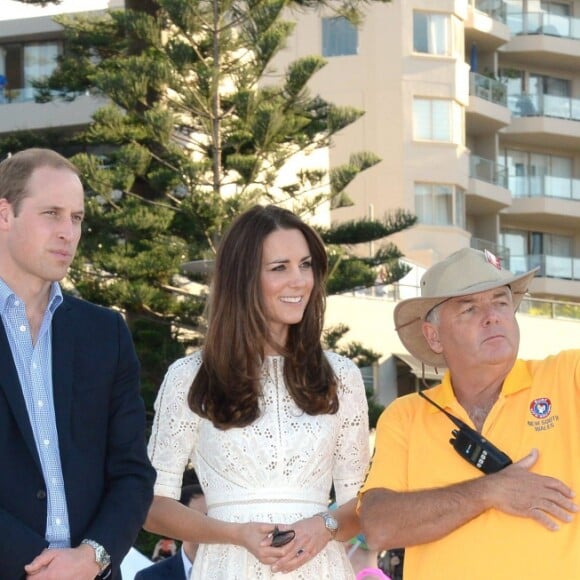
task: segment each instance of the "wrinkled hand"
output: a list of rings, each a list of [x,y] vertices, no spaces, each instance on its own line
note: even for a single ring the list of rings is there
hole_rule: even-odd
[[[493,507],[512,515],[531,518],[550,530],[555,531],[559,529],[559,525],[555,520],[566,522],[572,521],[574,513],[579,511],[580,507],[571,500],[576,496],[571,489],[558,479],[534,473],[529,471],[537,461],[539,455],[537,450],[533,449],[530,454],[512,465],[494,474],[487,476],[493,484],[492,497]]]
[[[84,545],[77,548],[57,549],[45,550],[40,554],[29,564],[25,566],[25,570],[27,577],[36,580],[93,580],[99,572],[99,568],[95,560],[93,548]]]
[[[268,523],[252,523],[242,524],[242,545],[251,553],[263,564],[272,566],[280,559],[288,555],[292,550],[291,546],[292,542],[284,546],[276,548],[271,546],[271,534],[274,528],[274,524]],[[287,530],[293,526],[278,524],[279,530]]]
[[[330,533],[325,527],[323,519],[315,516],[295,522],[287,527],[295,530],[295,538],[284,548],[289,548],[288,553],[280,558],[272,567],[273,572],[279,572],[287,573],[295,570],[312,559],[322,550],[323,550],[330,540]]]

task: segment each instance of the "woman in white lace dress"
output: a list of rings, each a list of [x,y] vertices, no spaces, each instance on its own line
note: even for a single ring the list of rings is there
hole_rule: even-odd
[[[355,509],[356,495],[369,461],[367,404],[360,371],[349,359],[322,351],[320,342],[324,309],[324,281],[327,271],[327,255],[318,235],[291,212],[272,206],[256,206],[237,218],[222,240],[217,255],[209,309],[209,322],[204,349],[172,364],[159,391],[149,453],[157,472],[155,496],[145,528],[169,537],[200,543],[191,576],[195,580],[252,580],[276,578],[311,580],[338,580],[355,578],[341,542],[360,532]],[[208,504],[207,516],[188,510],[178,502],[183,471],[191,456]],[[283,547],[271,547],[274,525],[283,531],[293,529],[295,538]],[[339,508],[328,513],[329,497],[333,483]]]

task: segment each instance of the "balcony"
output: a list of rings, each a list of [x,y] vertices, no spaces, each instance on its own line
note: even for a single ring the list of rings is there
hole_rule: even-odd
[[[566,16],[541,12],[523,12],[507,14],[506,22],[513,35],[543,35],[580,40],[580,19]]]
[[[506,10],[505,3],[500,0],[470,0],[468,13],[465,25],[465,35],[466,45],[469,46],[474,41],[480,50],[486,52],[492,52],[509,41],[512,35],[506,24]]]
[[[508,176],[508,187],[514,197],[543,197],[564,199],[580,201],[580,180],[576,179],[547,175],[542,176]]]
[[[106,103],[105,99],[88,95],[81,95],[71,101],[65,101],[59,99],[46,103],[35,103],[33,95],[34,89],[22,89],[12,89],[9,94],[0,99],[0,134],[13,132],[39,130],[57,127],[61,129],[83,127],[90,123],[95,112]]]
[[[506,3],[502,0],[470,0],[470,7],[489,16],[492,19],[506,24],[507,12]]]
[[[507,87],[499,81],[471,71],[470,76],[469,96],[470,94],[469,104],[466,109],[467,119],[466,125],[468,134],[473,135],[482,135],[495,133],[510,123],[511,115],[507,105]]]
[[[537,67],[541,66],[554,67],[562,69],[576,70],[580,65],[580,19],[557,15],[538,12],[525,12],[507,14],[507,25],[514,36],[510,42],[500,48],[501,52],[511,56],[515,60],[532,63]]]
[[[519,95],[508,95],[508,106],[513,115],[517,117],[543,116],[571,120],[580,121],[580,99],[546,94],[519,94]]]
[[[473,154],[470,158],[470,178],[472,178],[484,181],[488,183],[496,185],[505,189],[508,187],[507,171],[505,166],[483,158]]]
[[[508,264],[510,252],[508,248],[502,245],[492,242],[492,241],[475,237],[472,237],[470,243],[470,247],[482,251],[488,250],[490,251],[501,260],[502,264]]]
[[[509,175],[508,180],[508,186],[513,197],[511,206],[504,211],[503,215],[509,215],[510,223],[516,223],[527,228],[534,227],[541,229],[551,227],[559,229],[566,228],[576,232],[580,227],[580,180],[549,175],[539,176],[519,176]]]
[[[469,94],[485,100],[507,108],[507,88],[505,84],[495,79],[476,73],[471,72],[470,75],[470,89]]]
[[[512,121],[509,126],[503,128],[500,133],[502,140],[504,144],[514,143],[554,148],[565,149],[576,151],[580,146],[580,99],[544,94],[513,94],[508,96],[508,106],[513,116]]]
[[[469,175],[470,179],[466,197],[466,208],[469,215],[477,215],[494,214],[511,204],[511,196],[507,186],[507,171],[504,167],[490,160],[471,154],[470,159]]]
[[[511,255],[509,259],[509,270],[516,274],[523,273],[537,267],[540,267],[537,276],[558,278],[580,280],[580,258],[556,256],[543,254],[533,255],[516,256]]]

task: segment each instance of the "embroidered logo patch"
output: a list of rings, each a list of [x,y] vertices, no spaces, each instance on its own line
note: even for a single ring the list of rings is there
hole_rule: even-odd
[[[530,411],[533,416],[537,419],[543,419],[549,416],[553,407],[549,398],[538,398],[533,400],[530,404]]]

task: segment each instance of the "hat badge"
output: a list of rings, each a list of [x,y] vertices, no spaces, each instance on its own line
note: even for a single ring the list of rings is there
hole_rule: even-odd
[[[485,248],[484,253],[485,260],[499,270],[501,270],[502,269],[501,264],[501,260],[491,252]]]

